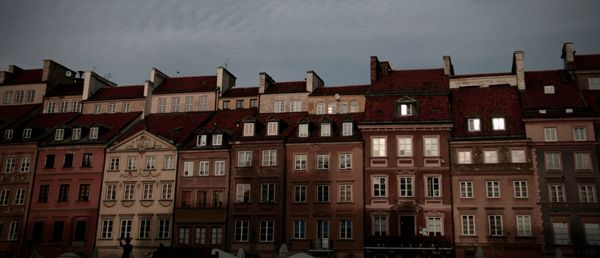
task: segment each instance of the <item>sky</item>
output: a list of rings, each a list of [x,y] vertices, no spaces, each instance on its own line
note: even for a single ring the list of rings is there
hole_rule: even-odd
[[[150,70],[155,67],[172,77],[185,76],[215,75],[217,66],[224,66],[237,77],[237,87],[258,85],[259,72],[266,72],[276,81],[303,81],[308,70],[313,70],[330,86],[368,84],[370,76],[369,56],[392,62],[394,69],[441,68],[443,55],[451,55],[456,74],[507,72],[511,69],[512,55],[515,50],[524,50],[526,70],[559,69],[563,66],[560,58],[562,43],[572,41],[578,54],[600,53],[600,1],[594,0],[462,0],[444,1],[422,0],[260,0],[245,1],[237,0],[206,1],[200,0],[113,0],[93,1],[71,0],[0,1],[0,70],[7,70],[10,63],[26,69],[41,68],[43,59],[52,59],[74,70],[92,70],[120,85],[140,85],[150,78]]]

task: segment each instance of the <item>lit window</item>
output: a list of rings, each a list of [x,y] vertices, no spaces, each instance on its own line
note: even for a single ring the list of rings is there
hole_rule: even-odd
[[[236,186],[236,202],[241,203],[249,203],[250,201],[250,197],[251,185],[249,184],[244,184],[238,183]]]
[[[278,135],[278,122],[268,122],[267,125],[267,135],[269,136],[273,136]]]
[[[514,163],[525,163],[526,159],[525,154],[525,150],[519,149],[514,149],[512,150],[511,151],[511,162]]]
[[[439,138],[437,137],[424,137],[424,149],[425,153],[424,153],[426,157],[438,157],[439,155]]]
[[[372,140],[372,145],[371,143],[372,151],[371,156],[376,157],[385,157],[387,156],[386,145],[386,137],[374,137],[370,140]]]
[[[574,128],[573,129],[573,133],[574,141],[586,141],[587,139],[586,132],[585,128],[581,127],[576,127]]]
[[[254,136],[254,123],[244,123],[244,127],[243,136]]]
[[[555,94],[555,87],[552,85],[545,85],[544,88],[544,94]]]
[[[184,165],[183,174],[185,176],[193,176],[194,162],[192,161],[184,161]]]
[[[225,174],[225,161],[221,161],[223,160],[219,161],[215,161],[214,164],[214,168],[215,172],[214,172],[216,176],[221,176]]]
[[[480,125],[480,119],[478,118],[471,118],[473,119],[468,119],[468,131],[471,132],[479,131],[481,130]]]
[[[221,146],[222,144],[222,134],[215,134],[213,135],[212,136],[212,145],[215,146]]]
[[[401,136],[397,138],[398,150],[398,156],[401,157],[411,157],[413,154],[412,137],[408,136]]]
[[[308,124],[304,123],[300,124],[299,123],[298,133],[298,137],[308,137]]]
[[[426,229],[429,235],[438,236],[443,235],[443,221],[441,217],[427,217]]]
[[[334,114],[336,113],[336,109],[337,105],[336,102],[329,102],[327,106],[327,113],[330,114]]]
[[[350,104],[350,113],[355,113],[359,112],[359,108],[358,101],[351,101]]]
[[[497,118],[492,118],[493,131],[494,130],[505,130],[505,118],[501,117]]]
[[[204,135],[197,135],[197,139],[196,146],[206,146],[207,144],[207,135],[203,134]]]
[[[487,198],[500,198],[500,186],[499,181],[486,181],[486,188]]]
[[[460,198],[473,198],[473,182],[471,181],[462,181],[458,184],[460,184]]]
[[[544,140],[548,142],[551,141],[557,141],[557,132],[556,128],[544,128]]]
[[[458,164],[472,164],[471,151],[467,150],[459,150],[458,153],[458,161],[457,159]]]

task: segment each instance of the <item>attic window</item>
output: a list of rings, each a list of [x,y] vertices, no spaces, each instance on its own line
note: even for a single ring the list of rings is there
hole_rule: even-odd
[[[244,123],[244,127],[243,136],[254,136],[254,131],[255,131],[254,127],[254,123],[250,123]]]
[[[567,113],[573,113],[573,109],[569,108],[568,108],[564,111]]]
[[[600,78],[588,78],[588,83],[590,91],[591,90],[599,90],[600,88]]]
[[[91,139],[98,139],[98,135],[99,129],[98,127],[91,127],[89,137]]]
[[[472,119],[468,119],[468,130],[469,132],[473,132],[480,131],[481,130],[480,123],[480,119],[478,118],[470,118]]]
[[[540,109],[539,112],[541,114],[546,114],[546,110],[544,109]]]
[[[81,128],[74,128],[72,134],[72,140],[79,140],[81,136]]]
[[[13,137],[13,129],[7,129],[6,131],[5,129],[4,135],[4,139],[9,140],[11,140]]]
[[[60,141],[63,140],[64,136],[64,129],[56,129],[55,135],[55,139],[56,141]]]
[[[31,128],[27,128],[23,130],[22,138],[25,139],[30,139],[32,135],[32,130]]]
[[[207,135],[203,135],[205,134],[201,135],[197,135],[197,144],[195,145],[200,146],[206,146],[207,142]]]
[[[267,135],[269,136],[273,136],[278,135],[278,122],[268,122],[267,131]]]
[[[325,122],[321,123],[320,133],[321,137],[327,137],[331,136],[331,124],[328,122]]]
[[[413,99],[409,97],[404,97],[396,101],[395,113],[397,117],[400,116],[412,116],[416,114],[416,100]]]
[[[306,123],[301,123],[303,124],[299,124],[298,133],[298,137],[308,137],[308,124]]]
[[[555,94],[555,87],[552,85],[545,85],[544,88],[544,94]]]
[[[212,137],[212,145],[215,146],[221,146],[222,144],[222,134],[214,134]]]
[[[503,117],[495,117],[497,118],[492,118],[492,123],[493,129],[494,131],[501,130],[505,130],[505,118]]]
[[[351,122],[343,122],[342,127],[343,125],[342,135],[345,136],[352,136],[353,132],[353,123]]]

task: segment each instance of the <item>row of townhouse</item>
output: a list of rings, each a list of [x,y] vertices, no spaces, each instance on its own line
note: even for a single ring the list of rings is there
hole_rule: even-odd
[[[234,252],[243,248],[249,256],[275,257],[284,243],[291,254],[303,252],[325,257],[473,257],[480,251],[487,257],[564,255],[576,257],[597,255],[600,242],[600,208],[598,204],[598,128],[600,108],[600,55],[575,55],[572,42],[563,45],[564,70],[525,71],[523,51],[515,51],[510,73],[455,75],[450,57],[445,56],[440,69],[392,70],[390,63],[371,56],[369,85],[327,87],[315,72],[308,70],[305,81],[277,82],[266,73],[260,73],[257,87],[235,87],[235,76],[220,66],[214,76],[170,77],[154,68],[144,85],[119,86],[91,72],[76,72],[47,59],[42,69],[25,70],[13,65],[0,73],[0,169],[0,250],[5,257],[28,257],[37,253],[51,258],[70,251],[91,257],[119,257],[123,253],[119,239],[132,238],[133,257],[149,257],[161,244],[186,257],[207,257],[213,248]]]

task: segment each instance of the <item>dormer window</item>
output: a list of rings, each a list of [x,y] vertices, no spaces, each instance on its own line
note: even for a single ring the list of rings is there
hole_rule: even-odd
[[[269,136],[273,136],[278,135],[278,122],[268,122],[267,127],[267,135]]]
[[[497,118],[492,118],[493,131],[494,130],[505,130],[505,118],[503,117],[495,117]]]
[[[27,128],[23,130],[22,138],[25,139],[30,139],[32,135],[32,130],[31,128]]]
[[[331,124],[328,122],[325,122],[321,123],[320,133],[321,137],[327,137],[331,136]]]
[[[81,136],[81,128],[74,128],[72,132],[72,140],[79,140]]]
[[[396,115],[401,117],[404,116],[412,116],[416,114],[416,100],[413,99],[409,97],[404,97],[396,101],[396,108],[395,106]]]
[[[215,146],[221,146],[222,144],[222,134],[214,134],[212,137],[212,145]]]
[[[343,122],[342,127],[342,136],[352,136],[353,134],[353,123],[351,122]]]
[[[197,144],[195,145],[200,146],[206,146],[207,142],[207,135],[203,134],[204,135],[197,135]]]
[[[91,127],[90,130],[89,138],[92,139],[98,139],[98,135],[99,129],[98,127]]]
[[[255,123],[244,123],[244,127],[243,136],[254,136],[255,131],[254,124]]]
[[[308,137],[308,123],[301,123],[303,124],[299,124],[298,131],[298,137]]]
[[[544,88],[544,94],[555,94],[555,87],[552,85],[545,85]]]
[[[56,129],[55,136],[55,140],[58,141],[62,141],[64,137],[64,129]]]
[[[468,120],[468,131],[471,132],[476,132],[481,130],[480,123],[480,119],[478,118],[471,118],[469,119]]]
[[[14,133],[13,129],[6,129],[4,133],[4,139],[9,140],[11,140],[13,137],[13,131]]]

